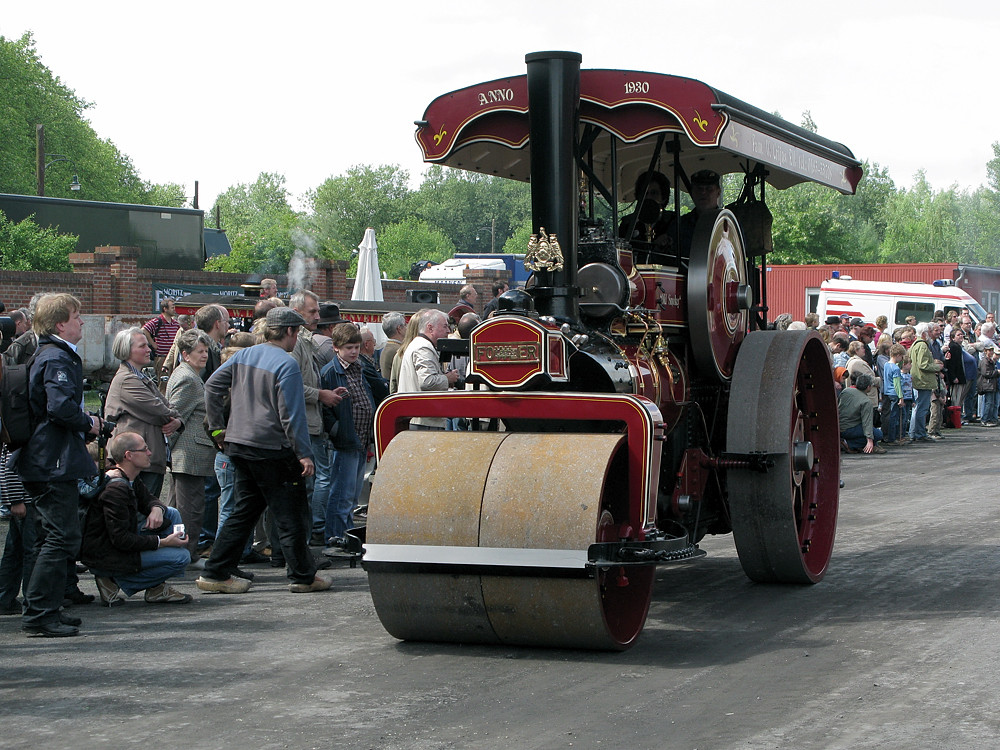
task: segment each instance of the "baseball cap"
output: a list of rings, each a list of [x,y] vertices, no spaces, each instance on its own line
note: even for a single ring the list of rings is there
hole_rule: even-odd
[[[862,326],[864,325],[864,321],[860,318],[854,317],[856,318],[851,319],[850,324],[852,327],[857,326]]]
[[[267,312],[266,319],[266,325],[270,328],[280,328],[290,326],[297,327],[306,325],[305,319],[294,309],[287,307],[276,307]]]

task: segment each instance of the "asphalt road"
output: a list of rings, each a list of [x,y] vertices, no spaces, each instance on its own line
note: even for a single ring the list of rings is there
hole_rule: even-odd
[[[933,446],[897,448],[884,456],[845,456],[839,532],[830,572],[821,584],[807,588],[754,585],[743,576],[730,535],[704,541],[709,557],[659,571],[648,624],[636,647],[619,654],[396,642],[384,632],[374,614],[363,570],[338,566],[332,591],[309,595],[290,594],[281,571],[254,565],[258,580],[248,595],[228,597],[198,593],[189,579],[178,586],[196,595],[195,603],[171,608],[135,601],[110,611],[91,604],[72,610],[84,619],[83,636],[67,639],[25,638],[18,617],[0,617],[0,748],[178,747],[221,748],[673,748],[1000,748],[997,594],[1000,571],[996,471],[1000,430],[964,427]],[[85,577],[84,590],[97,593],[91,578]]]

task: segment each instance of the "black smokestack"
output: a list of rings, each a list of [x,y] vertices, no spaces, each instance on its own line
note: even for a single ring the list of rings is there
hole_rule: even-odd
[[[575,52],[548,51],[526,54],[529,107],[529,133],[531,153],[530,177],[531,181],[533,231],[537,232],[544,226],[547,235],[556,234],[565,260],[562,271],[538,272],[537,286],[532,291],[537,309],[540,313],[571,321],[578,320],[578,291],[576,287],[578,228],[578,180],[575,156],[579,106],[580,65],[583,56]]]

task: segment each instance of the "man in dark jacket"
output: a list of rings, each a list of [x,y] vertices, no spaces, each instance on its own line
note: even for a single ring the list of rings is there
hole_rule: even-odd
[[[81,535],[78,514],[78,479],[96,476],[98,469],[86,450],[85,434],[99,434],[101,418],[89,416],[83,409],[83,383],[82,362],[75,345],[82,339],[81,303],[70,294],[48,294],[39,301],[33,325],[39,336],[39,351],[29,373],[29,395],[31,410],[37,425],[27,445],[13,457],[15,468],[34,503],[40,540],[36,541],[38,552],[25,598],[23,628],[30,636],[61,637],[77,635],[80,621],[60,613],[66,579],[68,561],[75,560],[80,548]]]
[[[82,533],[81,559],[95,575],[102,603],[110,607],[122,603],[134,593],[145,589],[145,600],[150,603],[188,603],[193,598],[168,586],[165,580],[183,574],[190,560],[187,548],[188,540],[181,525],[183,520],[176,508],[168,508],[154,499],[141,481],[135,481],[139,473],[149,468],[151,452],[142,436],[134,432],[124,432],[114,436],[109,445],[109,453],[117,466],[108,472],[108,483],[88,510]]]

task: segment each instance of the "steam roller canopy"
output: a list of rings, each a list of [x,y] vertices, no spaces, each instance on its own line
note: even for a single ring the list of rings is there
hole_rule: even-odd
[[[614,541],[625,518],[614,518],[614,510],[624,509],[627,480],[622,457],[625,438],[622,434],[563,434],[437,432],[420,431],[397,434],[382,457],[369,505],[365,563],[376,612],[389,634],[402,639],[622,650],[633,644],[644,624],[654,582],[653,566],[585,570],[587,548],[596,541]],[[516,573],[496,575],[497,565],[470,566],[465,563],[490,560],[523,561]],[[419,563],[422,554],[454,561],[460,567],[441,571],[441,565]],[[402,557],[395,563],[378,554],[378,550],[402,550]],[[551,560],[562,560],[563,570],[545,567]]]

